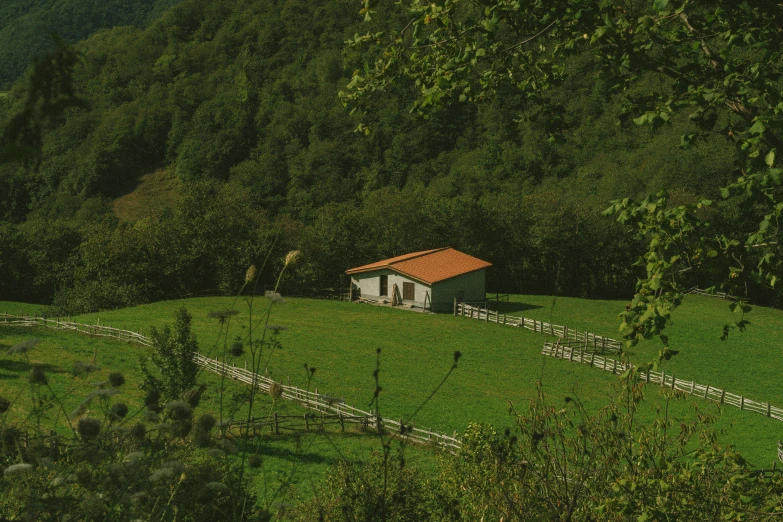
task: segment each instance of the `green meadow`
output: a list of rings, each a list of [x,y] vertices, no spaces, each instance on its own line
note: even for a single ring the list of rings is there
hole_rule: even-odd
[[[381,415],[413,421],[418,426],[444,432],[461,432],[469,422],[487,422],[502,430],[515,424],[509,406],[524,412],[540,381],[551,402],[559,405],[567,396],[578,397],[592,411],[606,404],[618,384],[617,377],[585,366],[540,355],[546,336],[518,328],[445,315],[434,315],[354,303],[287,298],[284,303],[271,306],[270,324],[286,327],[277,334],[283,348],[264,355],[264,368],[273,378],[302,387],[307,386],[305,366],[316,369],[309,387],[369,411],[374,387],[373,373],[380,354]],[[662,368],[678,377],[721,388],[783,407],[783,385],[777,375],[783,356],[776,343],[783,320],[783,312],[756,307],[747,317],[752,323],[745,333],[734,332],[726,341],[718,340],[724,323],[734,320],[724,300],[690,295],[676,312],[669,335],[672,348],[681,352]],[[211,297],[162,302],[72,318],[79,322],[107,324],[148,333],[151,328],[173,322],[174,309],[184,306],[191,312],[202,354],[222,355],[221,324],[208,313],[235,307],[240,313],[230,319],[228,344],[237,336],[246,338],[248,329],[247,301]],[[730,407],[720,409],[712,402],[691,398],[671,402],[669,414],[681,420],[694,419],[694,408],[720,415],[715,428],[724,431],[721,441],[735,446],[757,467],[769,467],[776,457],[776,445],[783,426],[777,421]],[[511,313],[616,337],[623,302],[537,296],[514,296],[504,307]],[[0,330],[5,346],[27,335],[43,339],[34,353],[46,363],[46,353],[58,354],[58,365],[65,365],[68,357],[92,358],[94,343],[98,343],[98,361],[107,371],[119,368],[132,373],[138,355],[146,349],[137,346],[67,334],[42,331],[25,332],[13,328],[13,336]],[[666,404],[658,389],[650,385],[639,414],[642,421],[651,421]],[[630,357],[637,362],[649,361],[660,347],[653,341],[638,345]],[[267,299],[257,298],[253,306],[254,324],[271,305]],[[0,310],[35,312],[35,306],[0,302]],[[208,400],[217,401],[215,376],[203,376],[209,383]],[[440,385],[451,367],[455,350],[462,354],[457,369]],[[15,379],[0,380],[0,393],[6,393]],[[238,366],[245,364],[245,357],[229,358]],[[0,367],[1,373],[13,373],[8,368]]]

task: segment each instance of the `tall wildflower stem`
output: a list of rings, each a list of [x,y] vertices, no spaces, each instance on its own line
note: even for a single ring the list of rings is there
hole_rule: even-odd
[[[250,325],[252,325],[252,312],[253,298],[260,278],[259,274],[262,273],[278,241],[280,234],[278,233],[275,237],[267,253],[260,270],[256,269],[255,265],[251,265],[246,272],[244,283],[235,297],[229,310],[225,324],[225,332],[223,336],[223,363],[225,363],[227,354],[231,315],[236,312],[236,303],[245,290],[249,283],[253,283],[253,291],[249,303]],[[225,374],[221,374],[219,413],[220,426],[225,437],[225,428],[223,425],[224,399],[225,383]],[[251,355],[253,353],[252,340],[252,330],[249,335],[251,350]],[[221,332],[223,329],[223,321],[221,321]],[[218,336],[217,344],[220,340],[220,336]]]
[[[266,328],[262,331],[257,350],[253,338],[254,330],[261,324],[268,325],[277,292],[284,273],[288,267],[296,262],[300,256],[300,251],[291,251],[286,255],[283,266],[280,271],[266,310],[254,328],[252,320],[253,295],[248,301],[249,311],[249,321],[248,342],[251,351],[252,377],[244,435],[245,441],[249,440],[249,431],[253,416],[253,411],[259,384],[258,379],[262,357],[261,351],[266,341]],[[239,475],[239,481],[241,485],[244,478],[247,450],[242,451]],[[265,267],[271,254],[271,248],[264,262]],[[257,288],[259,278],[256,277],[253,294]],[[246,276],[246,285],[248,278],[250,272]]]

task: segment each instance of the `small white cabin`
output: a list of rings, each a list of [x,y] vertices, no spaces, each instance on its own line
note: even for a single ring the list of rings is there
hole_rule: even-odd
[[[454,299],[466,302],[485,302],[485,270],[492,264],[448,247],[437,249],[411,253],[350,269],[345,272],[351,276],[351,291],[352,299],[358,298],[393,305],[406,305],[436,312],[449,312],[453,310]]]

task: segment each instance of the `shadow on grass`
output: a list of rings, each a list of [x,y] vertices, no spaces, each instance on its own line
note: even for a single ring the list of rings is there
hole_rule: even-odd
[[[542,306],[516,302],[505,302],[501,301],[500,303],[489,301],[489,305],[491,309],[493,308],[502,313],[507,314],[542,308]]]
[[[356,463],[360,461],[338,455],[326,456],[322,454],[322,449],[311,452],[303,451],[310,444],[307,440],[300,440],[306,437],[329,437],[337,439],[355,438],[367,439],[372,433],[342,432],[343,433],[328,431],[324,433],[317,430],[308,432],[284,433],[280,435],[263,435],[246,441],[237,441],[237,448],[242,449],[246,444],[248,453],[257,453],[266,457],[273,457],[289,461],[297,461],[301,463],[335,465],[341,462]],[[292,444],[301,449],[280,447],[280,444]]]
[[[12,373],[11,375],[5,374],[0,374],[0,379],[6,379],[17,378],[22,374],[30,371],[33,367],[38,366],[45,372],[54,373],[65,373],[65,370],[50,364],[41,364],[29,363],[25,361],[20,361],[5,359],[0,359],[0,370],[4,370]]]

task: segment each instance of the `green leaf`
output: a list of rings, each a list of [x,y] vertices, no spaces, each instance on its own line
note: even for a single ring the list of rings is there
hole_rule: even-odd
[[[658,11],[662,11],[666,10],[667,6],[668,6],[669,2],[668,0],[654,0],[653,5],[654,9]]]
[[[765,162],[769,168],[773,167],[775,160],[775,149],[771,149],[765,158]]]
[[[766,129],[766,127],[762,121],[761,120],[757,120],[749,130],[751,134],[759,135],[764,133]]]

